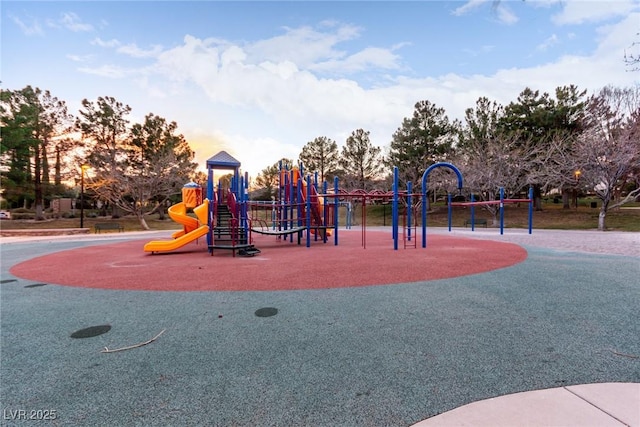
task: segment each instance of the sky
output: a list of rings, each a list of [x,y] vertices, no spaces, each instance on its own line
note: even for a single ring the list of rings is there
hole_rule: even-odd
[[[108,95],[133,108],[128,120],[140,124],[149,112],[178,124],[178,132],[185,136],[203,170],[207,159],[224,149],[242,163],[242,170],[254,178],[262,170],[283,158],[297,159],[305,143],[326,135],[342,147],[351,133],[359,128],[370,132],[371,143],[385,151],[404,118],[412,117],[415,103],[426,100],[444,109],[450,120],[463,119],[465,109],[473,107],[480,96],[508,105],[527,87],[552,94],[556,87],[573,84],[591,94],[608,85],[623,87],[640,84],[640,73],[625,66],[624,54],[640,55],[640,0],[575,1],[571,0],[365,1],[40,1],[1,1],[0,81],[3,89],[16,90],[31,84],[66,102],[70,112],[77,116],[83,99],[93,100]]]

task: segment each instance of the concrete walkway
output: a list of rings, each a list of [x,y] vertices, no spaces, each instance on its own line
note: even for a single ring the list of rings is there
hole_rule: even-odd
[[[514,243],[525,246],[531,246],[564,251],[600,254],[610,254],[640,257],[640,233],[636,232],[599,231],[595,230],[534,230],[530,235],[526,229],[505,229],[503,235],[499,234],[499,229],[489,228],[476,228],[473,232],[468,228],[453,228],[450,233],[447,228],[428,228],[427,236],[431,234],[439,234],[464,237],[495,240]]]
[[[518,393],[472,403],[417,423],[413,427],[445,427],[464,426],[485,427],[541,426],[587,427],[605,427],[640,426],[640,383],[600,383],[572,386]]]

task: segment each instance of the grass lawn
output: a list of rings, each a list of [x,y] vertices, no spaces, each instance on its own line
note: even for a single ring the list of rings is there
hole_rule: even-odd
[[[533,228],[544,229],[567,229],[582,230],[597,229],[598,223],[599,208],[592,208],[588,205],[580,205],[578,209],[563,209],[561,204],[544,204],[541,211],[533,211]],[[640,208],[636,204],[633,209],[616,209],[608,212],[605,222],[607,230],[640,232]],[[522,203],[519,207],[513,204],[505,204],[504,223],[505,228],[528,228],[528,205]],[[367,225],[391,225],[391,206],[373,205],[367,207]],[[427,216],[427,226],[448,227],[447,209],[445,205],[437,204]],[[454,207],[452,213],[452,227],[464,227],[465,220],[470,219],[470,207]],[[490,228],[493,218],[491,214],[480,207],[475,207],[475,218],[486,218]],[[352,216],[354,225],[361,223],[361,207],[358,206]],[[421,210],[417,211],[417,220],[421,221]],[[499,227],[499,214],[496,218],[496,227]]]
[[[577,208],[563,209],[561,204],[545,203],[542,211],[533,211],[533,229],[597,229],[599,208],[593,208],[585,201]],[[605,223],[608,230],[640,232],[640,207],[637,203],[628,205],[632,209],[626,208],[612,210],[607,214]],[[43,221],[25,220],[0,220],[0,229],[43,229],[76,228],[80,227],[80,218],[48,219]],[[519,206],[512,204],[505,205],[505,228],[528,228],[528,206],[524,203]],[[391,205],[368,205],[366,209],[367,215],[367,226],[391,225]],[[139,231],[143,230],[136,218],[127,216],[116,219],[108,217],[84,218],[84,227],[93,230],[96,222],[116,222],[124,226],[125,231]],[[437,203],[428,214],[428,226],[447,227],[447,207]],[[157,214],[146,218],[147,223],[151,230],[176,230],[182,227],[167,217],[160,221]],[[466,207],[453,207],[452,227],[464,227],[464,221],[470,217],[470,209]],[[362,222],[362,207],[357,203],[352,214],[352,226],[360,226]],[[488,219],[488,226],[492,226],[492,216],[480,207],[475,208],[475,217]],[[343,207],[340,211],[340,223],[344,224],[345,210]],[[421,214],[419,210],[416,218],[419,222]]]
[[[80,218],[61,218],[59,219],[47,219],[43,221],[27,220],[2,220],[0,223],[0,228],[4,230],[25,229],[49,229],[80,228]],[[84,218],[84,228],[90,228],[93,233],[95,223],[115,222],[122,225],[125,231],[144,231],[139,222],[134,216],[127,216],[114,219],[110,217]],[[151,230],[177,230],[181,228],[181,225],[173,221],[167,216],[165,220],[158,220],[157,214],[145,219]]]

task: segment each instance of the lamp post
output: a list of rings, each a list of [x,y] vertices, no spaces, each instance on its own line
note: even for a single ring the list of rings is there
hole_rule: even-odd
[[[84,228],[84,180],[85,172],[89,167],[88,165],[84,164],[82,165],[81,166],[81,180],[80,209],[80,228]]]
[[[576,196],[574,197],[575,203],[575,207],[577,211],[578,209],[578,185],[581,173],[581,171],[580,170],[576,170],[574,173],[575,181],[574,195]]]

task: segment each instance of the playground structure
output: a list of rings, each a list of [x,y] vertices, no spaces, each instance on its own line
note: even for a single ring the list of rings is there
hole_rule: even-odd
[[[298,244],[306,237],[306,246],[310,248],[312,240],[328,244],[330,236],[336,246],[339,242],[339,207],[347,207],[346,227],[350,229],[352,206],[359,203],[362,207],[361,229],[362,247],[366,249],[366,206],[372,203],[392,203],[392,234],[394,250],[398,250],[401,235],[405,247],[417,247],[418,231],[418,208],[421,207],[421,224],[422,248],[427,247],[427,188],[429,174],[436,168],[444,167],[454,172],[457,178],[459,192],[463,187],[462,173],[453,164],[442,162],[431,165],[422,176],[421,193],[412,193],[412,183],[408,181],[406,191],[399,191],[397,166],[393,172],[393,187],[391,192],[376,191],[366,192],[362,190],[346,192],[339,189],[339,180],[335,176],[332,189],[328,188],[327,182],[319,183],[317,174],[304,176],[303,165],[289,169],[280,165],[277,196],[270,201],[249,201],[248,196],[248,176],[240,174],[240,163],[223,150],[207,161],[208,176],[205,199],[200,185],[193,183],[186,184],[182,191],[183,201],[169,208],[169,214],[172,219],[183,226],[183,230],[173,233],[172,240],[147,242],[143,250],[150,253],[173,251],[206,235],[208,251],[212,256],[215,250],[231,250],[233,255],[251,256],[261,253],[255,246],[252,233],[275,236],[279,240],[294,242],[294,235]],[[448,193],[448,227],[451,232],[452,207],[460,206],[471,207],[471,226],[474,231],[475,206],[500,204],[500,234],[504,233],[504,205],[508,203],[529,203],[529,233],[532,233],[532,189],[528,199],[504,199],[504,190],[500,188],[500,200],[476,202],[472,193],[470,202],[452,202],[452,195]],[[221,180],[214,186],[214,170],[233,170],[229,183]],[[189,209],[193,210],[195,218],[187,214]]]
[[[277,196],[271,202],[247,201],[252,231],[260,234],[273,235],[279,238],[285,237],[292,241],[294,235],[297,235],[299,245],[304,231],[307,235],[307,245],[310,246],[311,236],[316,240],[321,239],[325,244],[333,233],[337,219],[334,213],[336,204],[328,200],[326,183],[323,184],[323,196],[318,193],[317,177],[312,183],[310,175],[303,179],[302,166],[288,169],[280,165],[278,179],[278,189]]]

